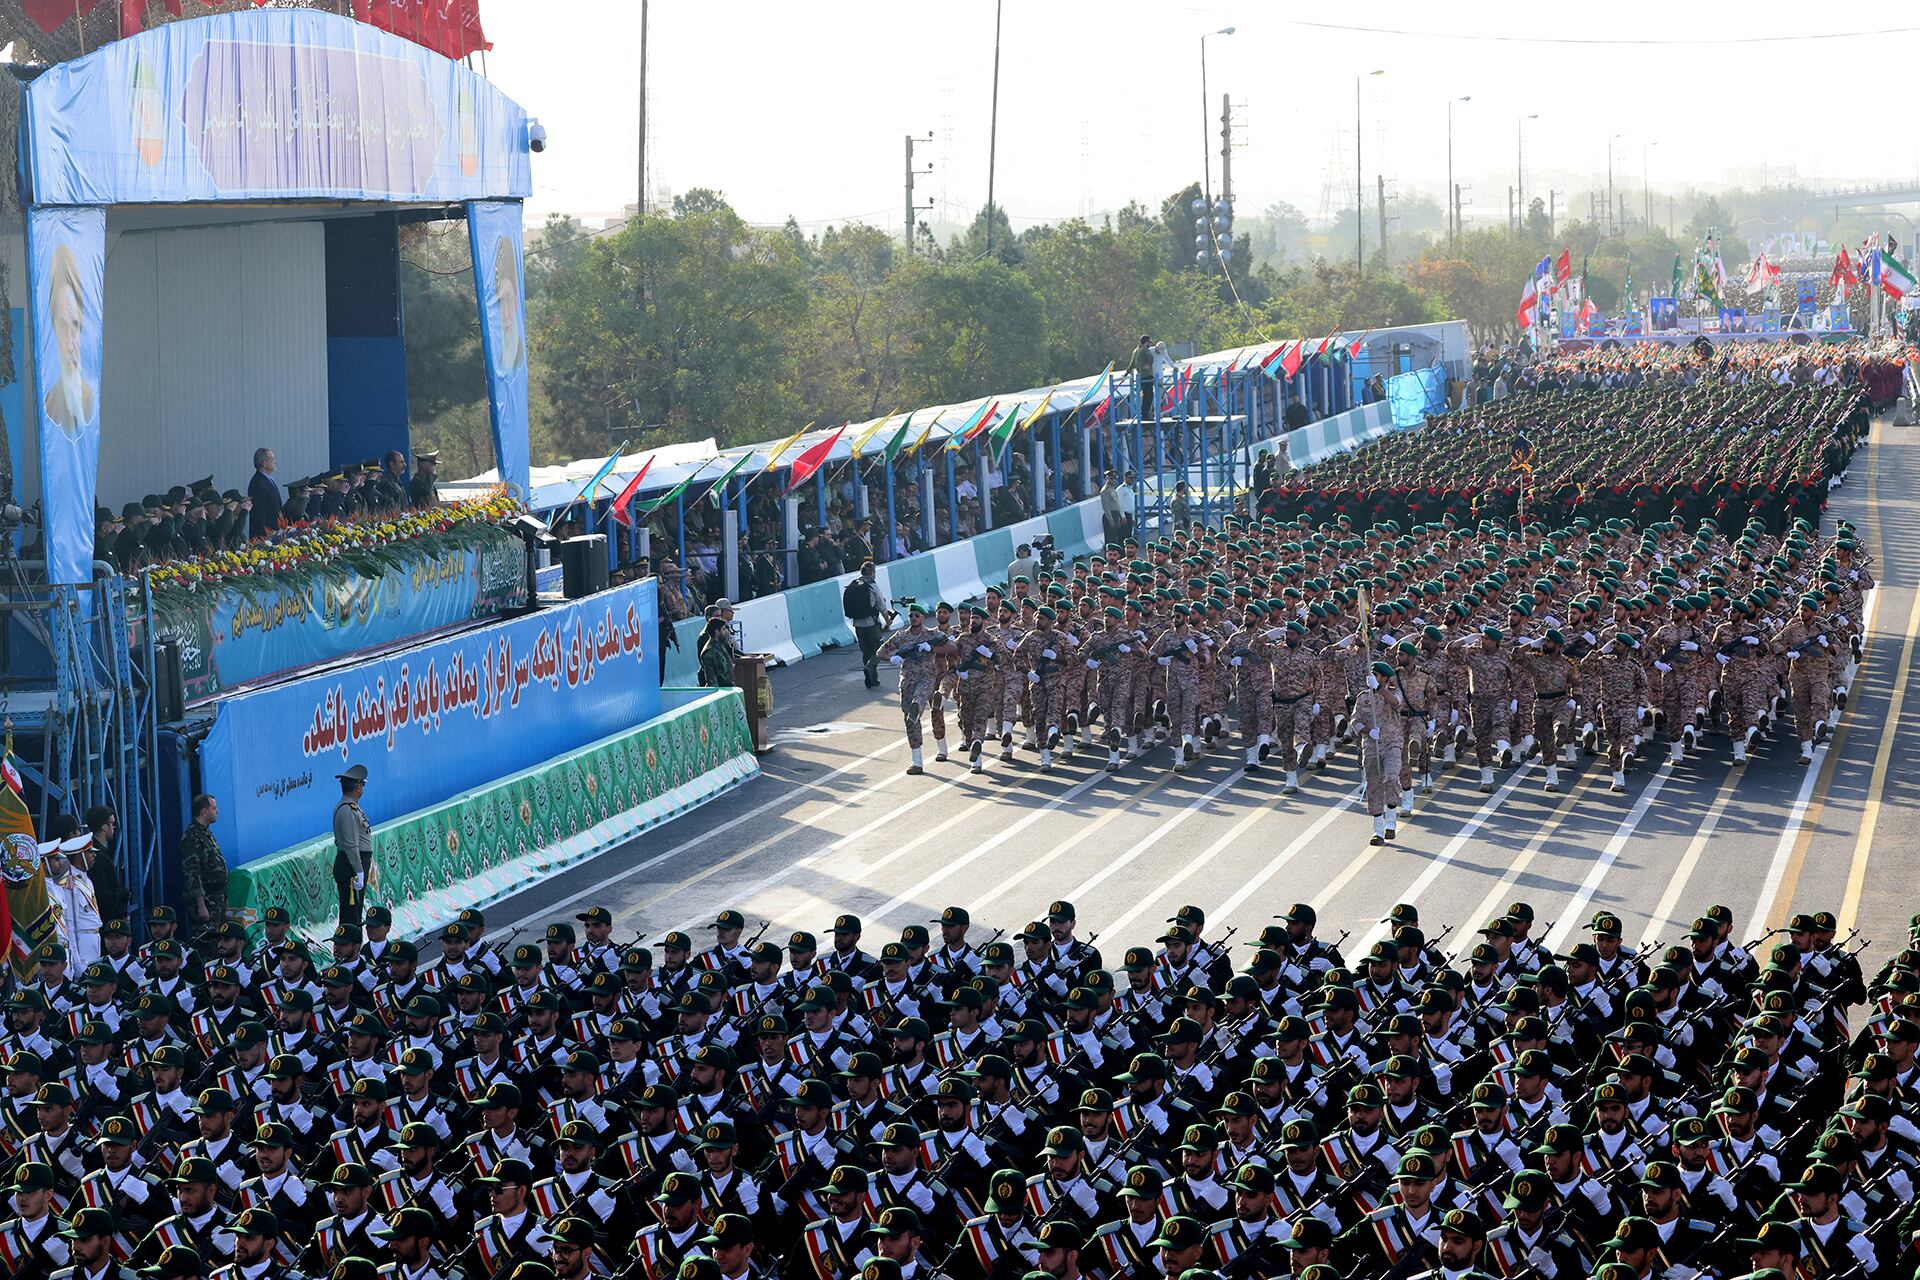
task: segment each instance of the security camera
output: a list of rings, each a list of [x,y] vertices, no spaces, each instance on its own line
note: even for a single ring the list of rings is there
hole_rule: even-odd
[[[536,119],[529,121],[527,132],[529,148],[533,153],[541,153],[545,151],[547,143],[547,128]]]

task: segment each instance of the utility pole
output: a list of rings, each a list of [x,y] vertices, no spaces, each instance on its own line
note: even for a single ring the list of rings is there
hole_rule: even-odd
[[[1557,215],[1557,197],[1560,193],[1550,188],[1549,193],[1549,241],[1556,235]]]
[[[992,250],[995,204],[994,195],[995,164],[997,157],[997,112],[1001,41],[1002,0],[996,0],[996,17],[990,128],[990,146],[987,203],[985,214],[985,254],[990,255]]]
[[[1231,177],[1231,143],[1232,129],[1230,96],[1223,92],[1220,121],[1221,127],[1221,145],[1220,152],[1222,179],[1221,198],[1229,203],[1233,200]]]
[[[1384,175],[1377,175],[1378,209],[1380,244],[1380,257],[1383,265],[1388,262],[1387,243],[1387,219]]]
[[[647,101],[649,0],[641,0],[640,64],[638,118],[638,164],[636,218],[645,218],[647,199]]]
[[[917,139],[912,135],[905,135],[904,210],[904,230],[906,251],[910,255],[914,252],[916,215],[920,209],[933,207],[931,200],[924,206],[915,204],[915,180],[917,175],[933,171],[931,163],[924,169],[916,170],[914,163],[914,149],[918,141],[932,141],[934,134],[930,131],[924,139]]]
[[[1451,213],[1454,226],[1458,229],[1463,229],[1463,195],[1464,185],[1456,183],[1452,186],[1451,197]]]

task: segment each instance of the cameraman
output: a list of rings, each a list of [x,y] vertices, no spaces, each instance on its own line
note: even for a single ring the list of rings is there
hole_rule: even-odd
[[[1039,566],[1033,554],[1033,549],[1031,543],[1022,543],[1017,546],[1015,559],[1008,563],[1005,580],[1010,583],[1019,577],[1025,577],[1031,582]]]
[[[843,592],[843,613],[855,632],[861,652],[866,688],[878,688],[877,657],[882,638],[892,619],[887,596],[878,583],[876,566],[870,559],[861,564],[859,576],[849,582]]]

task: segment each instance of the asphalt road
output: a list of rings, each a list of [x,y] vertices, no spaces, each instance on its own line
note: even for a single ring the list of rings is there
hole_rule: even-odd
[[[1430,937],[1451,922],[1464,934],[1517,899],[1531,903],[1551,943],[1583,939],[1586,919],[1602,907],[1622,916],[1629,941],[1670,942],[1710,903],[1729,905],[1743,940],[1780,926],[1794,911],[1832,910],[1870,942],[1870,964],[1904,945],[1908,915],[1920,908],[1919,694],[1910,698],[1920,603],[1920,430],[1878,424],[1828,514],[1855,520],[1876,560],[1867,655],[1837,735],[1804,767],[1784,734],[1736,768],[1724,739],[1679,766],[1641,762],[1623,795],[1611,795],[1604,756],[1563,771],[1561,793],[1545,793],[1538,761],[1503,776],[1493,795],[1480,795],[1474,770],[1450,769],[1389,846],[1374,847],[1351,751],[1283,797],[1276,770],[1246,776],[1226,744],[1179,776],[1165,748],[1108,776],[1103,754],[1085,753],[1041,776],[1032,752],[973,776],[960,759],[935,765],[929,737],[927,775],[911,778],[893,685],[863,690],[857,652],[835,651],[774,674],[776,743],[759,778],[697,811],[489,908],[490,938],[603,904],[615,913],[617,938],[701,929],[720,908],[735,907],[779,941],[793,928],[823,932],[838,912],[860,914],[869,951],[953,903],[972,909],[976,942],[1000,926],[1013,933],[1057,897],[1076,904],[1081,938],[1093,933],[1112,964],[1126,945],[1149,943],[1183,902],[1206,909],[1209,937],[1232,925],[1247,939],[1295,900],[1315,903],[1327,938],[1349,929],[1348,955],[1382,934],[1381,919],[1395,902],[1417,903]]]

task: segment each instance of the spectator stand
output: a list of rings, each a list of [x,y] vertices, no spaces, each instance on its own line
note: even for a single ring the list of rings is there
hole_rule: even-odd
[[[622,455],[590,498],[581,489],[608,461],[600,456],[537,472],[531,505],[561,532],[605,532],[612,576],[651,573],[670,553],[687,572],[692,606],[723,597],[739,605],[780,592],[804,591],[820,598],[801,607],[811,621],[775,650],[786,660],[812,651],[813,619],[839,613],[817,586],[844,583],[859,567],[858,521],[872,520],[871,553],[878,566],[981,539],[997,547],[1007,529],[1094,499],[1107,469],[1138,474],[1131,501],[1137,526],[1165,527],[1180,480],[1192,491],[1192,517],[1214,521],[1245,505],[1258,443],[1278,435],[1287,399],[1298,394],[1316,420],[1350,410],[1374,375],[1435,365],[1465,371],[1465,323],[1449,322],[1334,335],[1325,341],[1330,355],[1304,362],[1292,377],[1269,376],[1253,367],[1272,345],[1215,352],[1178,363],[1171,378],[1144,389],[1131,374],[1102,375],[801,434],[798,438],[727,449],[703,441]],[[613,518],[612,499],[645,468],[628,523]],[[794,462],[828,439],[826,459],[795,489]],[[1014,429],[998,452],[987,443],[1010,418]],[[491,484],[492,471],[450,487]],[[908,569],[901,579],[923,585],[926,578]],[[831,555],[812,553],[816,532]],[[944,563],[957,567],[965,556],[948,551]]]
[[[136,929],[146,906],[172,898],[162,854],[186,822],[185,799],[195,787],[195,739],[162,725],[179,711],[146,629],[136,642],[127,615],[152,608],[150,585],[94,560],[96,516],[171,478],[212,471],[218,484],[244,486],[255,445],[274,444],[289,472],[333,470],[408,444],[397,234],[402,222],[463,217],[471,232],[498,474],[524,496],[528,461],[520,203],[531,192],[530,117],[478,74],[423,47],[347,18],[312,10],[245,10],[167,24],[21,78],[0,75],[0,113],[21,126],[4,132],[0,241],[26,318],[13,373],[37,372],[6,393],[11,474],[28,482],[8,498],[38,515],[34,544],[5,530],[5,669],[0,696],[38,820],[107,803],[120,814],[120,848]],[[274,796],[224,795],[226,811],[274,804]],[[247,130],[244,121],[277,119],[279,129]]]

